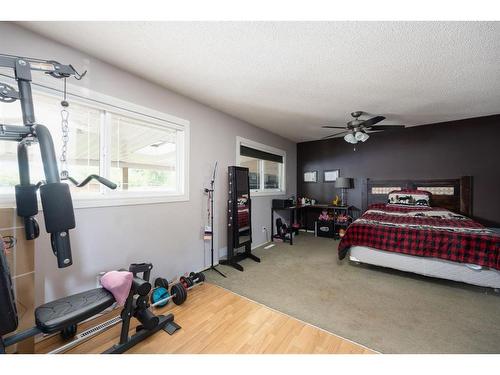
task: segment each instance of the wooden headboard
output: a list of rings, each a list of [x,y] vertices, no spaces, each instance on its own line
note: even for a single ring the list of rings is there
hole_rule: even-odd
[[[472,176],[465,176],[455,179],[414,179],[384,180],[364,179],[362,190],[363,213],[371,203],[387,203],[388,197],[388,193],[393,190],[404,189],[417,189],[430,191],[432,194],[431,205],[444,208],[471,217],[472,215]]]

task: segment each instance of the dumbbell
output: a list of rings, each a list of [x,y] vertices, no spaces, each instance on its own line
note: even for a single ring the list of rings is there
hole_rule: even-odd
[[[179,280],[187,290],[189,290],[194,286],[197,284],[203,283],[205,281],[205,277],[203,273],[199,273],[191,272],[188,277],[181,276]]]
[[[187,297],[187,291],[185,287],[180,283],[172,285],[169,294],[168,289],[162,287],[158,287],[154,289],[152,293],[150,298],[151,302],[151,307],[162,307],[168,304],[171,299],[176,305],[181,305],[186,301]]]
[[[171,299],[177,305],[184,303],[187,298],[187,291],[190,290],[197,285],[202,283],[205,281],[205,277],[202,272],[198,273],[191,272],[188,277],[180,276],[180,283],[173,285],[169,294],[168,289],[168,280],[162,278],[158,278],[154,281],[156,286],[151,295],[151,302],[153,307],[161,307],[166,306]]]
[[[204,282],[205,281],[205,277],[203,273],[201,272],[197,273],[193,272],[191,272],[189,276],[190,276],[190,278],[194,283],[195,284],[200,284]]]
[[[164,288],[168,290],[169,284],[168,280],[167,279],[158,277],[157,279],[156,277],[154,284],[155,288],[160,288],[158,287]]]
[[[194,284],[193,280],[189,277],[181,276],[179,279],[180,283],[187,289],[193,286]]]
[[[163,299],[170,295],[168,291],[169,289],[169,284],[168,280],[164,278],[159,277],[155,279],[154,283],[155,289],[154,288],[151,294],[151,301],[153,304],[153,301],[158,301]],[[159,306],[165,306],[170,301],[168,300],[162,304],[157,305]]]

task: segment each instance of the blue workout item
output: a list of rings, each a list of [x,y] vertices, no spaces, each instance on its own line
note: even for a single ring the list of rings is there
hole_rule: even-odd
[[[170,297],[170,294],[166,288],[160,287],[156,287],[153,291],[151,295],[151,303],[156,305],[154,306],[159,307],[167,306],[166,305],[171,301],[167,298]],[[163,302],[156,304],[157,302],[161,301],[164,300]]]

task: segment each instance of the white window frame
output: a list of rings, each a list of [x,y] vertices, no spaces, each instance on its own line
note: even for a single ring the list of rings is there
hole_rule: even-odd
[[[276,189],[265,189],[264,172],[264,164],[262,160],[259,163],[260,185],[260,189],[251,189],[251,195],[256,196],[271,196],[286,195],[286,166],[287,164],[286,151],[238,136],[236,138],[236,165],[241,166],[241,161],[240,148],[242,145],[265,152],[271,153],[277,155],[282,156],[283,160],[280,167],[280,178],[279,180],[280,188]]]
[[[105,176],[109,176],[111,164],[110,158],[111,136],[110,126],[113,113],[133,119],[180,130],[177,134],[177,156],[176,161],[177,185],[181,190],[174,193],[163,191],[113,191],[102,186],[99,193],[88,193],[84,192],[72,195],[74,208],[83,208],[147,204],[189,201],[190,122],[189,121],[107,95],[69,83],[67,85],[68,101],[94,108],[101,111],[100,138],[100,172]],[[32,87],[32,92],[55,97],[60,99],[62,95],[60,88],[54,85],[54,78],[38,77],[37,81]],[[15,207],[15,194],[0,194],[0,207]],[[51,134],[54,139],[60,134]],[[71,106],[70,108],[70,127],[71,125]],[[20,105],[17,102],[10,105]],[[41,82],[42,86],[35,84]],[[56,150],[57,158],[59,150]],[[55,83],[60,83],[58,79]]]

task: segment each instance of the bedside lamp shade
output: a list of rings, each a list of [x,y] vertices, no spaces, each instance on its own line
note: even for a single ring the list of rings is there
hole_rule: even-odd
[[[342,207],[347,205],[346,198],[346,189],[350,189],[353,188],[353,180],[352,178],[342,177],[338,177],[335,182],[334,186],[341,189],[341,203]]]
[[[342,177],[338,177],[335,182],[334,186],[337,188],[349,189],[353,188],[353,180],[352,178]]]

